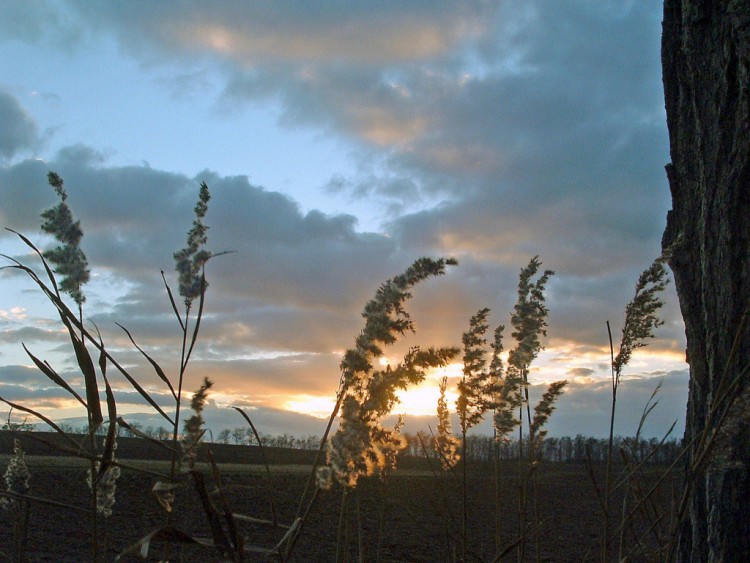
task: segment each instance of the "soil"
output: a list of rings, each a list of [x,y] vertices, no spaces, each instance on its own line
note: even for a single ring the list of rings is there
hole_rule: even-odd
[[[361,548],[365,561],[454,561],[462,558],[459,537],[461,514],[460,480],[452,476],[412,470],[393,474],[384,482],[367,478],[347,499],[340,560],[356,561]],[[593,486],[585,466],[549,464],[540,469],[539,502],[542,527],[539,558],[543,561],[569,561],[598,560],[599,538],[602,531],[602,519]],[[231,512],[272,520],[268,488],[280,523],[292,522],[308,476],[302,469],[282,468],[267,478],[263,473],[242,471],[228,467],[221,475]],[[91,513],[31,502],[26,553],[29,561],[91,561]],[[112,516],[107,519],[107,562],[150,532],[164,525],[165,513],[150,490],[158,478],[124,469],[117,483],[117,494]],[[467,560],[493,560],[497,553],[494,536],[495,524],[494,478],[490,468],[472,468],[469,474]],[[296,543],[291,561],[336,561],[337,537],[342,504],[342,489],[321,492]],[[29,494],[86,509],[91,497],[85,481],[86,469],[58,463],[40,466],[29,456],[32,479]],[[210,539],[211,529],[190,475],[185,475],[183,485],[176,493],[173,526],[191,535]],[[518,537],[518,480],[514,464],[503,468],[500,491],[500,546],[508,546]],[[270,548],[282,537],[284,531],[246,522],[237,523],[246,545]],[[199,561],[222,561],[216,549],[189,545],[172,547],[170,560]],[[0,510],[0,549],[11,559],[14,513]],[[164,558],[164,543],[153,543],[147,559],[155,562]],[[528,534],[524,559],[535,560],[534,535]],[[638,531],[634,532],[650,550],[658,540],[652,535]],[[658,560],[651,554],[636,553],[630,561]],[[261,555],[249,554],[245,560],[263,560]],[[516,559],[514,548],[502,560]],[[135,556],[124,556],[123,561],[143,561]],[[213,478],[206,476],[209,491],[213,489]],[[669,495],[662,493],[659,500],[666,505]]]

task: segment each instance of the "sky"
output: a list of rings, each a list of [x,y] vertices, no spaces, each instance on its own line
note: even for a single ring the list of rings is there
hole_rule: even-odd
[[[64,178],[69,204],[84,230],[82,245],[92,271],[83,315],[100,329],[107,346],[167,408],[168,394],[116,323],[126,326],[138,343],[175,378],[181,336],[159,272],[176,288],[173,253],[184,245],[201,181],[209,185],[209,249],[233,252],[209,262],[206,316],[184,387],[195,390],[205,375],[216,381],[206,418],[214,430],[244,425],[231,405],[245,407],[263,433],[321,434],[339,382],[339,361],[363,325],[361,310],[383,281],[402,272],[418,257],[455,257],[460,265],[416,287],[409,308],[417,330],[385,355],[392,362],[409,346],[458,346],[472,314],[489,306],[491,327],[509,323],[520,270],[536,255],[554,274],[547,287],[548,333],[531,375],[536,395],[549,381],[568,379],[568,386],[549,425],[551,435],[606,435],[611,397],[607,320],[618,342],[624,314],[639,275],[658,254],[670,200],[664,168],[669,155],[660,66],[661,7],[659,2],[521,0],[444,2],[157,2],[11,1],[0,4],[0,226],[22,232],[43,249],[53,242],[40,231],[40,213],[57,202],[45,176],[51,169]],[[22,343],[77,385],[81,383],[53,310],[23,277],[5,268],[0,276],[0,395],[60,420],[81,415],[71,400],[33,368]],[[675,420],[681,436],[687,396],[684,332],[674,288],[669,285],[656,338],[635,354],[621,382],[616,433],[632,436],[654,387],[663,384],[647,430],[658,436]],[[431,425],[441,376],[449,375],[449,397],[453,397],[462,366],[453,364],[404,396],[396,412],[407,412],[407,429]],[[135,420],[148,411],[124,380],[113,378],[121,412]],[[0,233],[1,253],[38,265],[11,232]]]

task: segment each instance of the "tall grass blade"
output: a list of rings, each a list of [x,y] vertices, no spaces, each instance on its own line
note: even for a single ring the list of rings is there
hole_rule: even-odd
[[[183,369],[187,366],[195,345],[199,331],[203,314],[207,284],[204,273],[201,274],[201,290],[199,298],[199,308],[196,317],[196,323],[192,332],[190,344],[184,357],[183,365]]]
[[[0,496],[9,498],[37,503],[73,511],[75,512],[88,513],[90,510],[73,505],[40,497],[32,496],[34,495],[12,493],[8,491],[0,491]]]
[[[14,263],[14,265],[5,267],[23,270],[39,287],[44,294],[57,309],[61,319],[70,333],[76,335],[72,327],[80,331],[83,336],[93,343],[100,353],[105,354],[109,360],[128,381],[131,385],[150,405],[172,425],[175,423],[138,383],[105,349],[103,345],[95,339],[83,326],[61,299],[58,293],[53,292],[36,274],[33,270],[7,255],[2,255]],[[29,242],[28,244],[41,256],[36,248]],[[98,393],[97,399],[94,403],[99,406]],[[71,336],[75,340],[76,336]]]
[[[232,408],[239,412],[247,422],[252,430],[257,441],[260,449],[262,459],[265,466],[267,476],[270,477],[270,467],[266,455],[265,448],[254,424],[244,410],[233,406]],[[277,514],[274,501],[273,500],[273,495],[268,482],[264,479],[264,483],[268,496],[274,524],[277,524]]]
[[[153,367],[157,375],[168,387],[174,399],[178,399],[176,393],[170,381],[163,370],[156,361],[151,358],[135,341],[132,335],[124,326],[119,323],[115,323],[125,332],[133,345],[146,359]]]
[[[216,485],[223,515],[226,522],[230,540],[234,549],[234,554],[242,553],[244,541],[242,537],[238,532],[236,524],[222,485],[220,472],[213,455],[209,449],[207,455],[208,461],[210,466],[215,485]]]
[[[68,434],[49,418],[34,410],[12,402],[0,397],[0,401],[4,402],[13,408],[30,414],[40,419],[51,427],[62,436],[63,436],[66,441],[73,446],[73,451],[81,451],[83,450],[82,446],[71,437]],[[91,458],[89,454],[84,455],[76,454],[82,457]],[[27,434],[36,439],[40,438],[35,436],[32,433]]]
[[[107,434],[104,443],[104,447],[101,456],[101,462],[96,477],[92,486],[94,486],[104,474],[111,464],[114,457],[114,453],[117,429],[116,421],[117,417],[116,405],[114,395],[105,373],[103,373],[107,403],[109,424]]]
[[[124,376],[135,390],[166,420],[172,425],[174,425],[174,421],[156,402],[147,391],[145,391],[131,375],[118,363],[108,354],[108,357],[117,370]]]
[[[59,297],[59,289],[53,271],[49,266],[41,251],[26,237],[20,233],[7,227],[6,230],[17,235],[41,260],[51,284],[54,289],[54,293]],[[13,259],[3,255],[13,261],[19,263]]]
[[[103,421],[103,416],[100,402],[96,372],[91,357],[82,341],[76,334],[73,329],[72,325],[64,320],[72,342],[79,367],[84,377],[89,417],[89,433],[94,434]]]
[[[62,322],[67,328],[74,350],[78,365],[84,377],[86,392],[87,409],[89,414],[89,432],[94,433],[103,420],[95,372],[93,363],[82,341],[76,334],[74,327],[82,329],[81,324],[67,306],[62,301],[54,275],[45,258],[35,245],[26,237],[15,231],[7,229],[15,234],[39,256],[52,285],[54,292],[41,281],[33,270],[14,259],[3,255],[13,263],[12,268],[20,269],[28,274],[39,286],[51,302],[56,306]]]
[[[75,445],[75,447],[65,445],[43,437],[33,432],[25,434],[31,439],[44,444],[52,449],[69,455],[73,457],[89,460],[96,460],[96,455],[87,451],[83,446],[68,436],[72,440]]]
[[[25,344],[21,343],[23,348],[39,370],[57,385],[67,391],[80,402],[83,407],[87,409],[87,404],[79,394],[58,374],[54,370],[47,362],[43,362],[35,356],[26,348]]]
[[[146,440],[160,447],[165,449],[171,453],[175,453],[175,449],[163,441],[155,438],[141,431],[137,428],[128,424],[122,417],[117,417],[117,424],[121,427],[125,429],[133,434],[138,437]]]
[[[185,326],[183,322],[172,293],[171,289],[168,284],[163,270],[162,269],[161,273],[170,302],[173,310],[183,332],[185,331]]]
[[[150,548],[152,542],[161,542],[198,545],[206,547],[216,547],[212,541],[202,538],[192,536],[185,532],[171,526],[166,526],[153,531],[148,534],[129,546],[115,557],[115,561],[120,561],[125,555],[135,554],[144,559],[148,557]]]
[[[214,545],[219,549],[223,556],[232,551],[229,540],[227,538],[221,523],[221,519],[218,511],[212,502],[205,483],[205,479],[202,473],[196,470],[191,470],[190,472],[193,479],[194,485],[200,499],[205,514],[208,520],[212,535]]]

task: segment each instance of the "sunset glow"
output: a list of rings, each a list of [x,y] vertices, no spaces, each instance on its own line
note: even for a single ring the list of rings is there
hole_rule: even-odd
[[[415,416],[435,416],[439,393],[438,382],[429,380],[416,387],[403,391],[397,393],[400,403],[394,408],[394,412]],[[446,394],[449,410],[454,411],[457,397],[457,393],[449,389]]]
[[[320,418],[325,418],[329,417],[335,405],[335,397],[318,397],[307,395],[295,395],[294,397],[286,401],[283,406],[284,409]]]

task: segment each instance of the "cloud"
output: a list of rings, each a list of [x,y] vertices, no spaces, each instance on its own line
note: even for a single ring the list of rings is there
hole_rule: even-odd
[[[40,210],[55,204],[54,192],[46,183],[47,170],[55,170],[63,177],[68,193],[68,201],[84,232],[83,244],[94,278],[87,288],[89,314],[109,344],[134,364],[141,360],[115,322],[124,324],[140,344],[157,351],[164,362],[174,361],[179,351],[179,327],[173,315],[159,270],[164,269],[169,284],[176,286],[172,254],[185,244],[185,234],[191,223],[200,181],[208,182],[212,195],[207,218],[210,248],[234,253],[213,259],[207,267],[209,286],[203,332],[206,343],[197,349],[210,361],[205,370],[225,374],[227,385],[239,387],[255,378],[265,394],[277,394],[299,385],[329,391],[338,381],[339,352],[351,344],[362,323],[359,311],[381,282],[404,269],[416,256],[403,257],[394,241],[383,235],[356,232],[352,216],[329,216],[315,210],[304,214],[289,197],[251,185],[245,177],[223,177],[207,171],[193,178],[142,167],[106,167],[92,152],[77,146],[50,162],[26,161],[0,169],[0,177],[7,188],[0,192],[0,208],[24,210],[2,218],[14,229],[28,234],[44,248],[47,242],[37,236]],[[18,343],[25,338],[38,340],[52,336],[44,330],[29,327],[20,332],[1,332],[3,343]],[[262,360],[270,351],[280,357]],[[260,354],[261,359],[242,360]],[[328,378],[319,379],[324,368]]]
[[[0,42],[15,40],[30,42],[43,42],[52,39],[56,47],[74,42],[79,38],[82,32],[80,28],[65,12],[62,6],[58,3],[41,1],[37,2],[6,2],[0,3]]]
[[[0,343],[16,343],[20,341],[25,343],[32,342],[59,342],[64,341],[65,335],[56,329],[52,330],[48,329],[30,326],[25,326],[11,329],[0,330]]]
[[[641,436],[648,438],[654,437],[663,438],[674,422],[675,426],[669,437],[679,440],[684,432],[688,374],[686,369],[657,374],[642,373],[622,381],[618,393],[614,430],[615,435],[634,436],[638,430],[641,417],[656,387],[661,384],[660,390],[654,398],[656,405],[648,416],[641,430]],[[584,379],[569,381],[558,401],[546,427],[551,437],[582,435],[601,438],[608,437],[612,394],[611,385],[608,380]],[[435,424],[432,420],[407,417],[406,426],[407,431],[426,430],[427,424]],[[546,385],[531,385],[530,390],[530,400],[533,407],[546,389]],[[491,434],[491,416],[486,418],[473,432]]]
[[[315,417],[283,410],[259,406],[244,409],[261,435],[281,435],[285,434],[300,438],[311,436],[322,436],[325,429],[325,422]],[[225,428],[233,429],[237,428],[248,429],[248,425],[238,412],[227,407],[220,408],[210,403],[205,408],[203,414],[205,426],[210,432],[207,439],[218,440],[218,434]],[[157,430],[167,426],[166,421],[158,415],[140,412],[135,412],[122,417],[130,424],[139,424],[143,430],[150,428]],[[83,417],[72,417],[61,420],[75,428],[81,428],[87,426],[87,420]],[[332,428],[335,432],[336,425]]]
[[[21,106],[17,99],[11,95],[0,90],[0,157],[10,158],[23,151],[33,148],[39,141],[36,123]]]
[[[271,7],[256,4],[223,5],[221,10],[198,2],[185,2],[180,5],[155,5],[143,4],[123,10],[110,6],[74,1],[69,4],[76,7],[79,18],[90,25],[114,30],[125,45],[137,51],[142,49],[143,40],[171,54],[200,53],[226,58],[247,66],[286,62],[349,62],[377,64],[429,58],[445,52],[458,44],[466,37],[481,33],[483,17],[488,11],[484,2],[466,2],[461,5],[436,6],[429,1],[414,2],[408,6],[396,1],[379,2],[375,5],[367,2],[336,2],[315,7],[301,0]]]
[[[676,425],[672,437],[681,438],[684,429],[688,374],[686,370],[680,370],[658,375],[643,375],[623,380],[618,391],[615,435],[634,436],[637,430],[640,418],[649,399],[660,382],[662,386],[655,398],[658,403],[647,419],[642,432],[644,436],[650,437],[654,436],[661,437],[668,431],[674,421]],[[556,429],[555,435],[561,435],[560,430],[564,429],[564,434],[604,437],[608,434],[611,398],[611,383],[605,380],[597,383],[591,382],[571,382],[567,387],[552,418]]]
[[[588,357],[586,349],[605,350],[607,319],[616,333],[638,275],[656,257],[670,199],[662,167],[668,156],[659,63],[659,4],[628,2],[510,2],[339,2],[313,7],[308,2],[277,4],[140,3],[124,9],[106,2],[28,3],[11,8],[19,24],[14,40],[65,46],[72,53],[92,45],[115,45],[143,69],[159,69],[155,84],[169,92],[210,98],[217,109],[272,108],[282,127],[314,131],[339,144],[353,165],[321,182],[321,191],[376,209],[385,220],[378,232],[363,232],[353,215],[303,209],[293,198],[249,179],[207,169],[197,174],[110,162],[111,149],[73,142],[40,160],[9,161],[0,167],[0,224],[29,234],[43,247],[49,242],[39,234],[39,213],[56,202],[45,173],[54,169],[65,179],[71,207],[84,228],[83,246],[95,274],[87,290],[89,313],[109,345],[149,382],[154,376],[114,322],[123,322],[143,346],[173,367],[179,360],[179,327],[167,299],[160,271],[174,288],[173,253],[184,245],[200,181],[207,181],[212,194],[208,215],[210,249],[234,251],[209,262],[207,312],[188,384],[193,386],[204,373],[214,373],[229,391],[270,404],[299,387],[324,395],[336,390],[339,357],[361,328],[360,310],[382,281],[404,270],[418,256],[456,255],[461,264],[444,277],[420,285],[410,306],[419,332],[405,344],[457,345],[472,313],[485,306],[492,308],[492,324],[509,323],[520,268],[535,254],[556,273],[547,286],[550,315],[548,347]],[[0,154],[10,159],[34,147],[37,133],[34,119],[8,94],[0,96],[0,121],[21,126],[0,132]],[[673,360],[685,343],[673,288],[663,311],[667,321],[648,350]],[[564,364],[577,384],[595,380],[602,360]],[[40,325],[15,336],[40,342],[50,334]],[[0,341],[12,345],[13,333],[2,331]],[[585,391],[571,384],[571,399]]]
[[[590,368],[576,367],[568,370],[568,374],[574,377],[585,377],[593,375],[596,373],[596,370]]]

